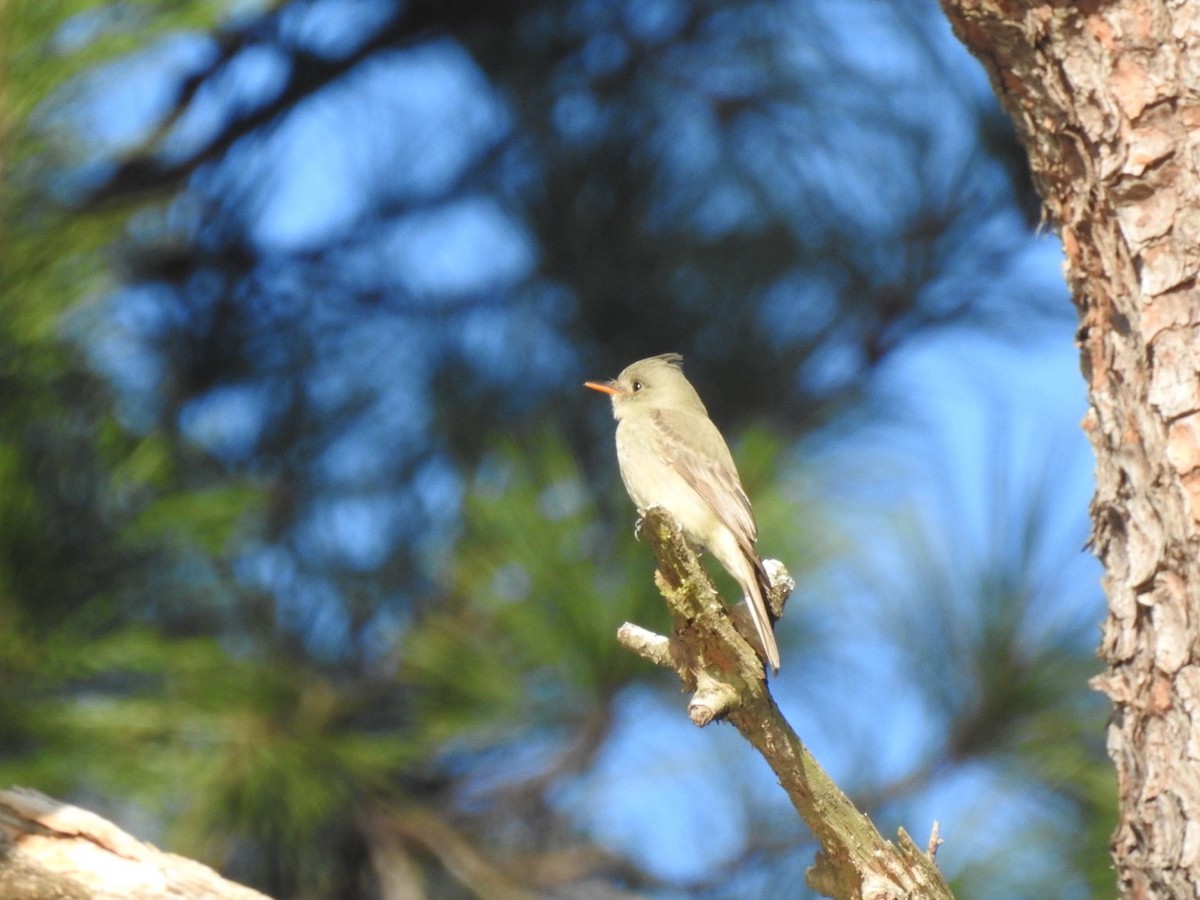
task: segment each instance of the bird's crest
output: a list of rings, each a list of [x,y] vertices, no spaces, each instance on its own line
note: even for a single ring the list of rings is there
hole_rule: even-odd
[[[681,354],[671,352],[658,355],[653,358],[664,362],[681,371],[683,370],[683,358]]]

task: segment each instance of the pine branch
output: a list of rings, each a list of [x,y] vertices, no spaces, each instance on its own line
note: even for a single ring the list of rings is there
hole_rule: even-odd
[[[626,646],[654,662],[676,671],[687,689],[693,692],[688,715],[700,727],[720,718],[729,721],[766,760],[822,848],[806,877],[811,888],[839,900],[886,900],[904,898],[952,900],[951,893],[933,859],[937,838],[923,852],[901,828],[897,845],[883,838],[867,817],[857,809],[817,763],[777,707],[767,686],[763,662],[752,644],[753,632],[744,627],[739,630],[693,551],[668,513],[655,507],[642,518],[641,531],[653,548],[659,564],[655,580],[671,611],[675,627],[668,639],[627,623],[617,637]],[[780,565],[771,575],[774,583],[769,604],[778,612],[792,583]]]

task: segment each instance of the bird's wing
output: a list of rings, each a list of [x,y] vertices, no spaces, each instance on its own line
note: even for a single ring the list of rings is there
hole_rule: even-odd
[[[751,560],[758,560],[752,545],[757,538],[757,527],[750,502],[742,486],[729,450],[717,428],[707,417],[673,409],[656,409],[651,414],[656,427],[658,450],[661,456],[710,507],[718,517],[732,532]],[[697,442],[685,441],[681,434],[685,423],[687,431]]]

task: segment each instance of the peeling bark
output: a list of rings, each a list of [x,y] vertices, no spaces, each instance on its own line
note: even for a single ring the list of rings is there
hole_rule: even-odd
[[[1107,744],[1118,773],[1121,818],[1111,846],[1123,897],[1200,897],[1200,391],[1200,195],[1200,5],[1193,0],[1131,0],[1071,2],[1016,0],[941,0],[957,35],[983,62],[1023,141],[1049,217],[1062,234],[1066,273],[1080,317],[1078,341],[1091,406],[1083,422],[1096,454],[1096,493],[1092,504],[1093,546],[1104,567],[1109,609],[1100,649],[1109,671],[1094,682],[1114,703]]]

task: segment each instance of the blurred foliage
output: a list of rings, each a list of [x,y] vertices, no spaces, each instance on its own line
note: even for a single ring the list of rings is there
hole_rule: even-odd
[[[474,727],[493,716],[506,728],[553,724],[567,732],[579,726],[576,718],[610,702],[612,695],[636,676],[640,664],[613,641],[613,622],[662,619],[662,610],[644,588],[648,566],[634,544],[618,543],[602,528],[591,490],[561,439],[498,443],[468,487],[461,535],[438,602],[413,633],[405,654],[405,679],[419,689],[423,726],[436,734],[452,735],[454,729],[439,720],[447,714]],[[521,682],[521,671],[539,671],[540,690]]]
[[[827,571],[865,566],[872,538],[837,528],[798,445],[803,436],[884,416],[875,377],[895,352],[938,329],[974,327],[1021,335],[1053,308],[1026,270],[1030,188],[1011,131],[932,3],[671,0],[531,2],[307,0],[243,4],[158,0],[151,2],[0,4],[0,731],[0,777],[119,813],[135,804],[155,838],[282,897],[472,896],[792,896],[810,849],[780,798],[724,773],[711,779],[730,814],[722,862],[680,875],[612,811],[668,779],[634,750],[684,742],[675,686],[614,643],[621,621],[665,628],[648,550],[630,537],[633,514],[616,478],[608,405],[578,387],[645,354],[675,349],[733,444],[761,525],[763,553],[783,559],[803,586],[781,626],[786,663],[777,689],[803,697],[816,727],[836,734],[847,717],[887,718],[900,692],[918,695],[920,746],[897,771],[849,765],[865,804],[886,820],[906,821],[971,773],[1024,800],[1036,836],[974,821],[984,847],[942,856],[963,885],[1032,885],[1034,869],[1103,896],[1111,788],[1099,744],[1102,711],[1084,691],[1091,653],[1053,572],[1064,542],[1041,529],[1054,498],[1052,482],[993,486],[985,546],[960,552],[960,518],[888,526],[905,541],[888,559],[884,605],[866,628]],[[708,733],[687,769],[745,773],[745,750]],[[877,731],[861,742],[835,740],[844,760],[881,750]],[[992,809],[954,797],[960,829]],[[852,37],[867,23],[879,44]]]
[[[730,430],[763,417],[788,436],[802,434],[869,397],[872,372],[898,347],[927,328],[986,323],[1013,328],[1050,308],[1011,271],[1030,240],[1014,200],[1028,185],[1013,180],[1013,146],[962,138],[996,119],[985,84],[943,75],[963,59],[932,4],[619,3],[388,3],[290,2],[146,54],[171,58],[157,145],[134,141],[114,169],[83,164],[72,180],[74,201],[89,209],[156,191],[184,191],[173,203],[139,215],[123,249],[130,283],[82,329],[96,364],[115,382],[127,421],[177,430],[233,467],[272,478],[270,553],[283,557],[287,577],[263,578],[272,593],[336,592],[327,615],[369,630],[376,620],[347,584],[387,560],[389,595],[402,603],[420,595],[459,513],[448,480],[477,464],[492,435],[558,419],[591,473],[607,440],[598,406],[578,399],[578,383],[652,352],[681,350],[712,413]],[[886,30],[911,65],[883,66],[847,38],[848,10]],[[369,518],[375,546],[338,538],[341,516]]]

